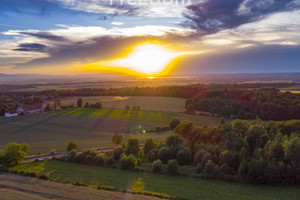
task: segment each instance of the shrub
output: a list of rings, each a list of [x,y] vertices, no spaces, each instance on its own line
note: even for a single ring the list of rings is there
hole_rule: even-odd
[[[212,160],[208,160],[208,161],[205,166],[204,171],[206,174],[213,174],[215,165]]]
[[[109,166],[111,166],[115,164],[115,161],[112,156],[110,156],[105,159],[105,164]]]
[[[219,170],[225,174],[229,174],[230,175],[234,173],[234,170],[230,167],[229,167],[227,163],[223,163],[220,168],[221,169]]]
[[[237,165],[236,163],[235,156],[233,152],[229,150],[226,150],[222,152],[220,156],[220,161],[222,164],[225,163],[229,166],[234,167],[238,167],[235,165]]]
[[[170,123],[170,127],[173,129],[175,129],[177,126],[178,125],[180,124],[180,120],[178,118],[174,117],[171,121]]]
[[[104,165],[105,162],[103,157],[101,155],[97,155],[96,157],[95,155],[94,162],[96,165],[100,165],[100,166]]]
[[[131,169],[135,167],[136,159],[134,155],[131,154],[128,156],[125,155],[121,156],[120,163],[120,165],[122,169]]]
[[[74,162],[79,163],[84,163],[85,161],[85,156],[82,152],[78,152],[80,153],[77,153],[73,160]]]
[[[48,180],[50,178],[46,175],[39,175],[38,178],[44,180]]]
[[[183,144],[183,142],[182,138],[178,135],[172,135],[168,137],[166,141],[166,145],[169,147],[173,146],[177,146]]]
[[[66,149],[68,152],[72,150],[78,150],[78,145],[75,141],[71,140],[67,143],[69,144],[67,145]]]
[[[149,162],[152,162],[158,159],[158,151],[159,153],[158,149],[153,149],[149,151],[147,155],[147,158]]]
[[[170,149],[167,147],[161,147],[158,153],[158,157],[163,163],[167,163],[171,158],[172,157]]]
[[[161,160],[157,159],[159,160],[153,161],[152,166],[152,172],[157,173],[163,172],[162,171],[163,166]]]
[[[201,173],[204,169],[204,167],[203,163],[199,162],[200,163],[197,163],[196,169],[197,173]]]
[[[137,166],[141,166],[142,164],[142,159],[141,158],[137,158],[136,160],[136,164]]]
[[[56,152],[55,148],[54,150],[53,148],[50,152],[50,155],[54,155]]]
[[[113,153],[112,157],[113,155],[114,160],[116,160],[116,161],[120,159],[121,154],[125,153],[124,152],[124,151],[123,147],[118,147],[114,149],[112,155]]]
[[[177,160],[180,165],[186,165],[190,163],[191,161],[191,154],[188,148],[185,148],[177,152],[176,157]]]
[[[127,143],[126,154],[128,155],[132,154],[136,156],[138,156],[139,151],[140,151],[139,147],[139,143],[138,139],[129,139]]]
[[[173,160],[169,160],[167,167],[167,173],[173,175],[174,175],[178,174],[179,166],[177,160],[171,159]]]
[[[212,159],[212,157],[211,153],[210,153],[203,149],[202,149],[198,151],[197,152],[194,157],[194,163],[196,164],[200,162],[204,164],[204,166],[207,162],[207,161]]]
[[[69,150],[67,157],[68,161],[71,161],[71,163],[74,159],[77,153],[77,151],[75,150],[71,150],[70,152]]]
[[[147,154],[148,154],[149,151],[155,148],[155,144],[152,138],[148,138],[145,143],[144,148],[144,153]]]

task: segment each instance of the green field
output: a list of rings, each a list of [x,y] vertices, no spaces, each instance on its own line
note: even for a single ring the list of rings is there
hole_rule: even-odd
[[[151,111],[145,110],[135,111],[137,110],[115,109],[107,109],[109,108],[100,109],[73,108],[67,109],[57,111],[55,112],[59,114],[70,115],[80,116],[99,117],[107,118],[122,119],[131,120],[150,123],[154,124],[167,125],[171,121],[173,117],[177,117],[182,120],[191,120],[194,124],[199,125],[215,126],[218,124],[219,118],[215,117],[203,116],[186,114],[182,113],[173,112]]]
[[[140,106],[142,110],[162,111],[175,112],[183,112],[185,109],[185,103],[186,99],[182,98],[164,97],[143,97],[135,96],[131,97],[111,96],[94,96],[90,97],[79,97],[82,98],[85,104],[85,102],[94,103],[100,101],[101,101],[102,104],[104,108],[119,109],[124,109],[126,105],[131,107],[135,106]],[[60,100],[62,104],[63,105],[72,104],[76,105],[77,99],[78,97],[71,97],[69,98],[65,98]],[[47,101],[51,103],[54,102],[52,101],[54,100]]]
[[[163,141],[171,133],[158,133],[136,134],[144,129],[152,129],[159,124],[155,124],[121,119],[104,118],[70,115],[64,115],[52,113],[44,113],[42,114],[12,118],[0,118],[0,149],[3,149],[7,143],[14,141],[20,143],[27,142],[31,147],[30,155],[36,154],[40,151],[43,153],[49,153],[51,149],[55,148],[57,152],[64,152],[67,142],[71,139],[75,140],[78,142],[80,149],[95,147],[112,147],[111,139],[114,133],[117,132],[122,133],[125,139],[134,137],[139,139],[142,144],[148,137],[152,137],[156,141]]]
[[[75,186],[75,185],[59,183],[50,181],[44,181],[36,178],[28,177],[6,173],[0,173],[0,194],[1,200],[21,200],[19,199],[28,200],[49,200],[53,199],[58,200],[100,200],[100,199],[104,200],[108,199],[113,200],[125,199],[138,200],[142,199],[145,200],[158,200],[159,198],[149,196],[145,196],[133,194],[109,191],[99,190],[92,188]]]
[[[225,182],[204,180],[179,176],[171,176],[134,171],[109,168],[84,165],[52,160],[46,160],[18,165],[13,167],[12,169],[26,172],[35,172],[41,174],[47,174],[52,179],[75,181],[79,181],[91,185],[101,185],[112,186],[118,189],[125,190],[130,190],[132,187],[135,181],[140,180],[144,183],[144,190],[154,192],[163,193],[178,197],[192,199],[219,199],[238,200],[242,199],[249,200],[258,200],[262,199],[267,200],[275,200],[280,199],[284,200],[293,199],[298,199],[300,195],[300,191],[299,188],[293,187],[292,188],[275,186],[258,186]]]

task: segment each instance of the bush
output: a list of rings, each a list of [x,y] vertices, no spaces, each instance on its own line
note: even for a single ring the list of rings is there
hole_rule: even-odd
[[[122,169],[131,169],[135,167],[136,159],[134,155],[131,154],[128,156],[125,155],[121,156],[120,163],[120,165]]]
[[[50,155],[54,155],[56,152],[55,148],[54,150],[53,148],[50,152]]]
[[[197,173],[201,173],[204,169],[204,167],[203,163],[199,162],[200,163],[197,163],[196,169]]]
[[[68,161],[73,162],[76,155],[77,155],[77,151],[76,150],[72,150],[68,152],[67,159]]]
[[[66,149],[69,153],[69,151],[74,150],[78,150],[78,145],[75,141],[71,140],[68,142],[68,144]]]
[[[170,123],[170,127],[173,129],[175,129],[177,126],[178,125],[180,124],[180,120],[178,118],[174,117],[171,121]]]
[[[194,157],[194,163],[196,164],[200,162],[204,164],[204,166],[207,162],[207,161],[212,159],[212,157],[211,153],[210,153],[203,149],[202,149],[198,151],[197,152]]]
[[[159,160],[153,161],[152,166],[152,172],[157,173],[163,172],[162,171],[163,166],[161,160],[157,159]]]
[[[177,146],[183,144],[183,142],[182,138],[178,135],[172,135],[168,137],[166,141],[166,145],[169,147],[173,146]]]
[[[115,161],[111,155],[109,158],[108,156],[105,160],[105,164],[109,166],[111,166],[115,164]]]
[[[163,163],[167,163],[172,157],[170,149],[167,147],[161,147],[158,153],[158,159],[160,159]]]
[[[103,157],[101,155],[97,155],[96,157],[95,155],[94,162],[96,165],[100,165],[100,166],[104,165],[105,162]]]
[[[224,173],[225,174],[231,175],[235,172],[234,171],[231,167],[229,167],[227,163],[223,163],[220,168],[220,171]]]
[[[136,156],[138,156],[140,150],[139,147],[139,143],[138,139],[129,139],[127,143],[126,154],[128,155],[132,154]]]
[[[177,152],[176,157],[177,160],[180,165],[186,165],[190,164],[191,160],[191,154],[189,149],[187,148],[185,148]]]
[[[159,153],[158,149],[153,149],[149,151],[147,155],[147,158],[149,162],[152,162],[158,159],[158,151]]]
[[[171,159],[173,160],[169,160],[167,167],[167,173],[173,175],[174,175],[178,174],[179,168],[179,166],[177,160]]]
[[[125,153],[124,152],[124,151],[123,147],[118,147],[114,149],[112,155],[113,153],[112,157],[113,155],[114,160],[116,160],[116,161],[120,159],[121,154]]]
[[[206,164],[204,170],[205,173],[208,174],[213,174],[214,170],[214,167],[215,165],[212,160],[209,160]]]
[[[39,176],[38,177],[38,178],[44,180],[48,180],[50,178],[46,175],[41,175]]]
[[[155,144],[152,138],[148,138],[145,143],[144,148],[144,153],[147,154],[148,154],[149,151],[155,148]]]
[[[79,163],[85,163],[85,156],[82,152],[78,152],[80,153],[77,153],[73,160],[74,162]]]

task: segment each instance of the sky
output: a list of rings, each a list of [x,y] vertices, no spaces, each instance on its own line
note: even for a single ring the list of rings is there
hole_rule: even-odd
[[[140,74],[157,75],[161,66],[169,65],[168,74],[184,74],[257,73],[300,72],[300,0],[0,0],[0,73],[18,74],[22,73],[47,74],[84,74],[114,72],[123,74],[126,70]]]

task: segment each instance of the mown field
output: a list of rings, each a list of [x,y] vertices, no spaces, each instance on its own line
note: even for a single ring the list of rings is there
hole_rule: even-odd
[[[28,200],[48,200],[52,199],[61,200],[104,200],[111,199],[109,200],[127,199],[138,200],[142,199],[149,200],[158,200],[158,198],[147,196],[138,195],[126,193],[108,191],[100,190],[95,189],[86,187],[80,187],[69,184],[66,184],[48,181],[44,181],[36,178],[26,177],[21,176],[12,174],[7,174],[2,173],[0,176],[0,194],[1,200],[21,200],[19,199]]]
[[[177,117],[182,120],[188,120],[192,121],[195,125],[201,125],[214,126],[218,124],[219,119],[218,117],[214,117],[194,115],[186,114],[184,113],[172,112],[155,111],[141,110],[139,111],[127,109],[111,109],[105,108],[101,109],[71,108],[67,109],[56,111],[56,113],[66,115],[84,116],[95,117],[102,117],[107,118],[122,119],[131,120],[150,123],[163,125],[167,125],[171,121],[173,117]]]
[[[27,172],[35,172],[39,174],[46,174],[52,179],[75,181],[79,181],[91,185],[101,185],[112,186],[118,189],[125,190],[130,190],[137,180],[144,182],[144,190],[153,192],[164,193],[173,196],[190,199],[211,199],[238,200],[242,199],[249,200],[275,200],[280,199],[284,200],[293,199],[298,199],[300,195],[300,190],[296,187],[268,186],[259,186],[216,181],[204,180],[179,176],[171,176],[134,171],[109,168],[86,165],[76,164],[52,160],[44,160],[46,161],[41,161],[23,164],[15,166],[11,169]]]
[[[152,129],[159,124],[148,123],[136,121],[120,119],[104,118],[82,116],[70,115],[64,115],[52,113],[45,113],[31,116],[24,116],[16,118],[0,118],[0,149],[3,149],[7,143],[14,141],[20,143],[27,142],[31,147],[30,155],[36,154],[40,151],[43,153],[49,153],[52,148],[59,152],[64,152],[67,142],[71,139],[75,140],[78,142],[80,149],[95,147],[113,147],[111,140],[114,133],[117,132],[122,133],[125,139],[132,138],[132,137],[137,138],[143,143],[148,137],[152,137],[155,141],[162,141],[171,133],[158,133],[136,134],[144,129]]]
[[[29,116],[21,116],[13,118],[0,118],[0,149],[3,149],[7,143],[14,142],[22,143],[27,142],[31,147],[30,155],[36,154],[40,152],[45,153],[49,153],[52,148],[59,152],[64,152],[67,142],[72,139],[77,141],[81,149],[95,147],[112,147],[111,138],[115,132],[123,134],[125,139],[132,138],[138,138],[142,144],[147,138],[151,137],[156,141],[162,141],[171,133],[153,133],[139,134],[145,130],[149,130],[159,126],[164,126],[169,124],[173,117],[177,117],[183,120],[189,120],[198,125],[206,125],[213,126],[217,125],[219,118],[192,115],[176,112],[159,111],[154,109],[171,110],[175,110],[180,108],[175,106],[185,104],[182,99],[175,98],[153,97],[130,97],[127,101],[133,105],[137,106],[141,101],[145,104],[140,103],[142,109],[138,111],[130,109],[115,109],[111,108],[97,109],[75,108]],[[118,107],[117,101],[106,101],[113,106]],[[147,104],[152,110],[143,110]],[[96,101],[98,100],[98,97],[90,97]],[[173,103],[167,104],[173,101]]]
[[[102,104],[104,108],[120,109],[124,109],[126,105],[127,106],[133,107],[134,106],[140,106],[142,110],[164,111],[175,112],[180,112],[184,111],[185,107],[185,99],[183,98],[161,97],[143,97],[135,96],[131,97],[109,96],[91,96],[93,97],[80,97],[81,99],[82,98],[84,103],[86,102],[93,103],[100,101],[101,101]],[[67,98],[61,99],[62,106],[63,105],[73,104],[76,105],[77,99],[78,97],[69,97],[71,98]],[[54,101],[50,100],[52,101],[47,101],[51,103]]]

